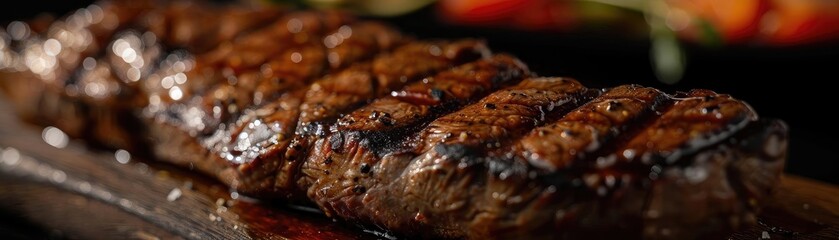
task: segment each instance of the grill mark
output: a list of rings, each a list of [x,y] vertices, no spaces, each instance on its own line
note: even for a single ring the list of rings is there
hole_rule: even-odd
[[[371,73],[372,69],[369,63],[364,63],[352,67],[333,76],[328,76],[310,85],[300,109],[302,111],[297,128],[298,134],[313,134],[315,130],[307,130],[309,124],[313,124],[317,122],[332,119],[339,113],[353,108],[368,99],[375,97],[374,92],[374,85],[375,80]]]
[[[666,112],[661,115],[652,125],[627,142],[618,152],[619,162],[631,162],[638,157],[642,164],[656,164],[673,165],[682,156],[690,155],[698,150],[712,145],[744,128],[748,123],[756,120],[757,116],[749,106],[742,102],[734,99],[727,95],[722,95],[706,90],[693,90],[687,94],[686,98],[680,99]]]
[[[243,41],[242,48],[230,52],[234,55],[227,56],[223,58],[225,66],[237,72],[247,69],[256,69],[260,67],[265,63],[270,63],[271,57],[293,46],[315,44],[322,47],[322,39],[326,36],[338,30],[342,26],[354,22],[353,18],[346,15],[322,12],[300,12],[290,14],[275,24],[269,31],[274,30],[274,32],[267,32],[264,37],[257,35],[254,37],[266,39],[268,44],[249,44],[248,40]],[[300,28],[296,29],[289,25],[295,22],[300,22]],[[282,40],[283,44],[277,44],[278,39]],[[260,41],[260,39],[251,39],[251,41]],[[269,46],[275,46],[275,48],[266,48]]]
[[[325,51],[319,41],[313,41],[339,29],[340,26],[351,23],[352,19],[345,15],[336,14],[332,15],[315,12],[292,12],[260,30],[243,36],[230,44],[224,44],[210,52],[196,56],[195,70],[187,73],[190,80],[183,88],[186,96],[205,93],[211,87],[228,82],[234,83],[240,75],[251,72],[263,73],[263,66],[275,72],[290,72],[282,67],[283,62],[290,62],[290,56],[296,49],[317,48],[322,60],[318,64],[325,64]],[[300,29],[290,28],[291,22],[300,23]]]
[[[468,196],[462,200],[466,206],[484,205],[491,206],[511,206],[506,209],[523,209],[538,199],[543,199],[542,204],[549,203],[542,194],[542,188],[517,188],[518,184],[507,185],[503,183],[528,180],[527,167],[518,162],[492,157],[486,158],[476,153],[481,152],[482,145],[480,140],[498,138],[490,135],[465,137],[478,139],[478,143],[466,141],[461,139],[434,145],[432,149],[420,149],[420,155],[401,166],[390,165],[377,168],[385,175],[393,176],[391,172],[398,172],[399,177],[394,183],[369,180],[366,184],[368,190],[400,200],[415,198],[422,199],[429,197],[422,194],[423,186],[439,186],[448,187],[434,190],[436,192],[458,189],[451,186],[468,186],[468,193],[482,193],[470,200]],[[585,97],[584,93],[590,92],[574,80],[542,79],[528,79],[516,86],[491,94],[480,101],[456,112],[437,119],[426,128],[425,133],[436,127],[459,125],[464,122],[457,119],[477,121],[482,117],[474,115],[462,119],[460,114],[495,110],[517,112],[521,117],[529,116],[533,125],[545,119],[545,115],[561,115],[577,106]],[[325,189],[324,186],[309,188],[310,197],[319,204],[329,214],[352,218],[365,218],[365,212],[373,209],[358,209],[354,207],[360,199],[352,194],[341,192],[329,194],[329,190],[323,193],[313,189]],[[483,217],[490,210],[468,207],[458,207],[452,210],[460,209],[466,212],[454,216],[464,215],[468,220],[462,224],[476,222],[493,221]],[[424,216],[423,212],[430,211],[428,217],[434,216],[433,211],[442,210],[428,205],[427,210],[421,206],[408,204],[404,210],[399,207],[393,208],[397,215],[417,213],[417,217]],[[343,157],[354,162],[369,161],[376,158],[367,151],[362,153]],[[531,128],[525,124],[513,123],[511,129],[525,128],[520,133],[512,132],[501,137],[519,136]],[[456,227],[459,220],[455,221],[448,230],[452,234],[462,234],[466,226]],[[521,200],[510,200],[517,204],[511,204],[503,197],[495,197],[495,194],[507,196],[518,196]],[[386,225],[391,222],[380,219],[370,219],[374,223],[378,222]],[[325,185],[334,182],[318,178],[318,184]],[[378,161],[374,164],[381,165],[391,161]],[[406,187],[412,183],[424,183],[413,187]],[[399,226],[400,229],[412,229],[408,226]],[[575,106],[556,105],[560,102]],[[465,197],[453,193],[451,197]],[[550,109],[546,113],[538,108]],[[357,209],[350,213],[344,209]],[[541,227],[541,223],[530,227]],[[518,228],[523,231],[529,228]],[[534,105],[539,107],[528,107]]]
[[[339,190],[344,188],[349,189],[354,186],[365,186],[370,180],[388,172],[393,172],[397,169],[404,169],[405,166],[390,166],[386,168],[368,167],[372,166],[378,166],[381,162],[367,162],[367,160],[377,159],[377,155],[372,151],[368,151],[367,146],[375,146],[367,142],[369,138],[355,134],[343,134],[338,130],[338,137],[346,137],[347,140],[340,141],[343,146],[336,150],[334,146],[328,147],[333,141],[316,144],[313,152],[321,154],[312,154],[305,164],[307,164],[302,171],[304,182],[308,178],[317,179],[317,182],[299,183],[300,189],[307,191],[310,197],[315,201],[322,204],[328,214],[347,216],[348,212],[344,211],[344,205],[335,202],[345,197],[356,194]],[[332,184],[334,190],[322,191],[313,191],[313,189],[324,189],[319,186],[324,184]],[[505,82],[511,80],[497,79],[498,83]],[[458,67],[448,73],[459,72]],[[464,66],[459,69],[469,69],[470,67]],[[437,78],[448,74],[440,73]],[[402,161],[406,164],[411,161]],[[351,179],[349,176],[356,176]]]
[[[437,46],[433,43],[428,46],[417,45],[409,46],[415,48],[409,51],[421,52],[424,54],[416,55],[390,55],[386,54],[374,60],[373,65],[373,71],[376,72],[377,87],[376,91],[379,96],[388,94],[392,91],[400,88],[411,82],[419,79],[404,78],[405,76],[412,75],[429,75],[433,73],[423,69],[450,68],[453,62],[458,65],[478,59],[489,57],[490,51],[483,41],[467,39],[467,40],[452,41],[449,46],[443,47]],[[393,62],[403,62],[407,64],[404,68],[393,68]],[[434,59],[448,59],[452,62],[448,63],[437,61],[427,61]],[[434,64],[442,64],[435,67]]]
[[[148,93],[142,88],[150,82],[149,75],[152,71],[158,71],[168,53],[178,51],[181,46],[167,46],[161,43],[174,41],[171,34],[165,34],[150,38],[143,32],[177,31],[166,24],[155,25],[147,20],[156,13],[154,9],[137,15],[139,20],[130,21],[122,19],[118,25],[129,25],[134,27],[126,30],[122,26],[107,31],[117,34],[105,34],[109,36],[94,36],[101,41],[96,54],[86,54],[97,58],[95,68],[90,70],[77,66],[73,75],[65,81],[57,84],[63,84],[59,94],[63,94],[65,88],[86,89],[91,85],[110,86],[104,95],[91,96],[84,94],[71,96],[63,95],[64,101],[85,101],[90,107],[81,112],[77,117],[86,118],[85,130],[89,137],[105,145],[127,149],[134,148],[146,148],[146,144],[130,137],[143,130],[137,129],[140,124],[130,124],[122,123],[120,128],[116,122],[137,122],[136,118],[128,117],[134,109],[148,105]],[[243,8],[214,8],[202,5],[195,8],[184,9],[186,15],[198,14],[203,18],[207,17],[206,13],[230,13],[234,11],[250,12],[255,13],[254,19],[227,24],[228,28],[238,30],[228,35],[219,35],[211,40],[226,41],[243,31],[257,28],[259,24],[276,17],[278,12],[270,10],[247,10]],[[136,65],[123,59],[119,54],[112,51],[112,46],[120,41],[129,44],[144,64]],[[166,22],[173,22],[183,25],[188,25],[183,18],[167,15],[156,19]],[[176,8],[180,4],[172,3],[165,5],[163,12]],[[216,30],[200,29],[200,33],[204,35],[218,33]],[[229,21],[231,16],[225,15],[219,18],[214,17],[212,21]],[[127,74],[130,70],[139,70],[139,77],[134,78]],[[202,40],[201,45],[208,46],[215,44],[210,40]],[[192,49],[194,53],[199,53],[205,49]],[[80,54],[78,59],[84,59],[84,54]]]
[[[251,107],[252,103],[247,103],[253,85],[260,91],[259,84],[267,81],[257,79],[249,81],[239,78],[235,84],[223,83],[227,91],[220,95],[213,92],[206,93],[204,99],[213,99],[213,105],[204,105],[203,116],[212,116],[217,120],[214,128],[206,128],[216,131],[200,137],[200,141],[205,148],[211,150],[211,156],[217,156],[236,170],[226,174],[244,181],[242,191],[246,193],[248,189],[270,189],[273,184],[273,176],[291,143],[299,114],[299,107],[308,89],[305,80],[297,81],[287,81],[282,85],[274,86],[273,91],[279,92],[275,101],[263,100],[263,106]],[[365,44],[370,47],[361,52],[356,48],[345,56],[338,55],[342,60],[335,66],[339,68],[355,61],[370,58],[380,51],[388,51],[395,45],[403,43],[399,33],[392,29],[384,32],[380,31],[384,25],[369,23],[371,27],[362,27],[354,31],[353,37],[345,38],[342,43],[330,49],[337,51],[344,49],[344,44],[348,44],[350,48],[361,46],[358,42],[373,41]],[[225,99],[232,101],[240,99],[242,108],[227,112],[229,107],[238,105],[224,104]],[[217,109],[221,109],[226,116],[219,117],[210,115]],[[324,58],[315,62],[325,67],[328,59]],[[327,52],[326,47],[312,45],[322,52]],[[284,73],[272,71],[276,76]],[[191,106],[200,106],[200,104],[190,103]]]
[[[638,123],[654,114],[655,108],[662,104],[666,104],[664,99],[666,95],[658,90],[632,85],[626,85],[610,89],[590,102],[578,108],[564,116],[558,121],[535,129],[519,141],[515,151],[532,165],[545,171],[552,172],[561,169],[571,169],[573,165],[592,166],[596,163],[592,157],[616,144],[621,144],[614,141],[632,133]]]
[[[225,113],[222,117],[229,119],[236,119],[237,111],[229,117],[227,104],[237,103],[237,110],[241,110],[253,100],[253,88],[258,86],[260,90],[282,90],[283,87],[267,88],[259,86],[272,81],[274,72],[282,73],[281,69],[272,69],[269,63],[274,55],[276,59],[288,61],[292,52],[297,51],[302,48],[313,49],[308,51],[317,53],[322,60],[315,64],[324,64],[325,60],[323,47],[300,38],[316,38],[336,29],[350,20],[344,15],[331,16],[310,12],[295,12],[286,15],[269,25],[245,35],[229,44],[224,44],[209,52],[195,57],[194,66],[192,70],[186,72],[188,81],[181,85],[177,85],[183,93],[183,100],[175,104],[191,104],[207,113],[212,113],[213,107],[217,106],[223,108]],[[150,87],[147,91],[161,98],[163,102],[174,102],[169,98],[168,89],[161,87],[159,82],[152,82]],[[312,75],[319,75],[321,71],[304,74],[295,81],[283,79],[283,86],[304,80]],[[261,56],[246,68],[241,66],[243,56],[253,57]],[[215,120],[203,124],[209,128],[216,124],[224,123],[223,119]],[[204,103],[191,103],[193,96],[203,96]],[[292,29],[288,27],[291,21],[296,21],[300,23],[300,29]],[[252,69],[265,66],[265,69]],[[161,75],[167,75],[164,71]],[[271,71],[262,71],[266,69]]]
[[[585,94],[588,90],[575,80],[560,78],[532,78],[523,81],[517,85],[491,94],[480,101],[456,112],[441,117],[432,122],[423,130],[414,152],[420,153],[430,151],[436,144],[459,144],[478,149],[496,149],[511,142],[511,138],[517,138],[545,121],[546,115],[560,115],[566,113],[580,104],[580,100],[586,100]],[[488,109],[487,104],[492,104],[494,109]]]
[[[347,115],[338,121],[337,125],[338,131],[347,132],[355,132],[365,139],[370,139],[367,147],[381,155],[386,153],[404,148],[403,143],[408,137],[426,126],[429,122],[438,117],[456,110],[466,104],[471,103],[500,87],[516,83],[523,77],[530,74],[526,67],[521,64],[517,59],[507,55],[497,55],[490,58],[467,64],[411,84],[399,91],[393,91],[390,96],[378,99],[364,107]]]
[[[191,101],[186,104],[185,108],[198,108],[203,116],[204,134],[210,134],[222,123],[232,124],[233,121],[238,120],[243,111],[254,105],[258,106],[277,98],[286,92],[305,87],[310,80],[320,75],[325,71],[335,71],[339,69],[327,69],[326,47],[317,44],[308,44],[304,49],[294,48],[287,49],[285,53],[274,61],[264,64],[261,70],[242,73],[231,77],[232,81],[219,82],[211,91],[204,94],[200,102]],[[355,36],[342,40],[347,43],[369,42],[363,45],[369,46],[360,51],[347,53],[351,55],[339,56],[347,61],[342,65],[348,64],[348,62],[372,57],[377,52],[387,50],[400,41],[399,34],[394,30],[382,32],[376,27],[362,27],[356,31]],[[295,63],[294,54],[298,54],[302,59]],[[368,25],[362,22],[350,26]],[[332,49],[341,49],[344,45],[338,45]],[[240,133],[233,132],[233,138]],[[371,24],[383,27],[383,25]],[[386,42],[376,42],[381,40]]]
[[[549,173],[542,173],[539,177],[553,185],[575,185],[575,180],[586,186],[585,190],[600,196],[611,194],[617,191],[625,191],[625,187],[638,187],[646,183],[637,180],[643,180],[647,177],[646,172],[639,172],[637,167],[627,166],[625,162],[620,162],[618,156],[619,150],[631,140],[653,125],[658,119],[674,105],[676,101],[670,95],[664,94],[656,99],[657,104],[652,106],[652,110],[636,119],[633,123],[629,123],[627,129],[613,138],[610,143],[583,158],[573,162],[571,166],[566,169]],[[586,182],[586,177],[597,180]],[[611,183],[606,180],[608,178],[615,179]],[[574,176],[583,178],[574,179]],[[649,166],[643,169],[649,170]]]
[[[208,114],[216,107],[224,110],[220,118],[206,124],[212,129],[215,124],[227,122],[238,117],[242,111],[253,105],[255,99],[261,102],[271,101],[286,92],[303,87],[310,81],[320,75],[324,71],[325,61],[324,48],[316,45],[310,45],[303,48],[293,49],[278,55],[282,56],[282,62],[272,61],[279,66],[298,66],[294,70],[290,71],[275,69],[272,74],[267,76],[261,72],[249,71],[231,77],[232,81],[220,82],[202,97],[201,110]],[[305,62],[294,63],[289,60],[290,55],[301,52],[308,52]],[[281,82],[275,80],[282,78]]]
[[[683,144],[690,141],[702,140],[694,137],[682,138],[658,138],[655,143],[665,142],[669,144],[667,148],[649,149],[647,145],[648,135],[660,132],[658,128],[664,127],[676,132],[677,128],[693,130],[698,134],[710,134],[711,138],[724,139],[718,135],[721,133],[729,136],[739,131],[737,128],[726,132],[723,125],[718,128],[697,128],[686,125],[678,125],[684,123],[696,124],[697,116],[702,117],[695,114],[687,120],[681,114],[687,111],[700,111],[709,107],[714,107],[721,103],[736,105],[727,107],[722,119],[714,121],[717,125],[741,118],[743,124],[735,128],[745,127],[749,121],[753,121],[754,113],[747,105],[726,95],[719,95],[707,90],[694,90],[688,93],[682,93],[676,97],[668,97],[661,108],[656,110],[657,114],[650,114],[646,119],[642,119],[636,128],[618,136],[609,147],[603,148],[591,155],[583,162],[588,164],[566,170],[540,175],[545,181],[555,184],[567,184],[575,180],[567,176],[580,175],[584,177],[589,176],[597,181],[585,182],[589,190],[597,190],[599,195],[609,194],[626,187],[649,184],[651,180],[655,181],[666,167],[676,164],[687,165],[697,152],[703,149],[709,149],[718,145],[720,141],[712,141],[706,142],[697,148],[687,149]],[[676,151],[681,151],[676,158],[684,160],[679,163],[666,161]],[[607,166],[597,166],[597,161],[609,160]],[[605,182],[605,178],[609,177],[622,181],[609,183]],[[677,133],[681,137],[688,134]],[[631,152],[626,150],[636,150]]]
[[[303,109],[301,106],[303,99],[305,99],[306,93],[311,90],[308,87],[297,90],[292,90],[292,94],[285,94],[275,103],[266,108],[261,109],[267,113],[262,115],[268,114],[268,118],[276,120],[284,119],[282,126],[276,128],[279,129],[294,129],[297,124],[297,119]],[[293,131],[287,130],[274,130],[280,133],[281,135],[291,139]],[[347,69],[338,74],[339,76],[345,72],[360,71],[358,67]],[[231,137],[236,138],[240,133],[237,131],[233,131]],[[242,125],[254,119],[242,121],[240,118],[240,123],[235,125]],[[273,121],[266,121],[266,123],[270,123]],[[362,63],[361,66],[366,65]]]
[[[580,196],[596,199],[602,204],[606,204],[602,199],[607,199],[611,196],[620,198],[620,192],[633,191],[637,188],[651,190],[644,195],[629,201],[641,200],[644,204],[640,207],[645,215],[649,211],[661,211],[654,209],[660,206],[652,204],[652,200],[664,193],[653,190],[657,187],[649,187],[650,182],[647,174],[651,171],[649,167],[637,167],[638,163],[631,163],[619,162],[617,166],[597,166],[593,159],[603,159],[604,153],[613,153],[617,149],[630,144],[647,130],[655,127],[662,117],[668,117],[675,105],[670,97],[659,92],[651,105],[644,115],[640,116],[636,121],[643,124],[628,124],[637,128],[631,129],[615,136],[614,142],[596,151],[591,155],[573,162],[567,169],[539,174],[539,178],[546,183],[556,186],[566,186],[573,185],[574,180],[584,187],[577,190],[586,189],[589,193]],[[703,91],[693,91],[687,96],[698,97],[703,97],[711,93]],[[707,104],[698,106],[686,107],[690,109],[705,109],[715,104]],[[695,159],[695,149],[691,155],[682,156],[681,159]],[[653,174],[664,174],[659,172],[648,175],[654,181],[658,176]],[[654,114],[653,109],[663,110],[665,114]],[[666,223],[652,222],[646,225],[653,226],[659,224],[667,225]],[[703,147],[707,149],[720,143],[715,143]],[[563,119],[573,117],[573,113],[568,115]],[[622,125],[611,121],[610,125]],[[600,98],[609,97],[608,92]],[[598,99],[589,104],[594,106]],[[627,168],[627,164],[637,166]],[[662,171],[662,167],[652,169]],[[740,181],[736,179],[727,179],[729,181]],[[550,139],[550,136],[541,136],[544,138]],[[698,130],[702,133],[707,130]],[[707,201],[716,201],[711,198]],[[537,129],[531,134],[536,134]],[[765,187],[757,189],[769,189]],[[735,190],[741,192],[744,190]]]
[[[320,189],[314,185],[340,183],[340,186],[350,189],[382,174],[383,169],[374,167],[378,162],[366,162],[362,160],[377,156],[374,151],[368,151],[368,147],[374,147],[377,143],[368,142],[375,139],[356,131],[340,129],[328,137],[329,141],[316,144],[312,152],[322,154],[312,154],[305,162],[301,172],[303,182],[298,182],[299,190],[308,191],[310,196],[316,195],[333,199],[339,198],[350,192],[332,193],[337,195],[332,195],[322,191],[311,192],[311,189]],[[454,110],[458,106],[471,101],[501,86],[516,82],[526,69],[518,60],[506,55],[498,55],[491,58],[479,60],[438,74],[433,77],[426,78],[427,83],[419,82],[406,86],[402,90],[416,90],[421,93],[421,87],[431,88],[450,89],[442,86],[453,86],[464,81],[468,83],[478,83],[471,86],[464,86],[453,94],[446,91],[447,96],[441,100],[449,103],[438,103],[436,110],[427,113],[435,117],[443,113]],[[379,122],[379,118],[370,119],[371,114],[362,110],[351,113],[358,116],[364,121]],[[328,214],[332,211],[340,211],[340,204],[328,204]],[[397,98],[391,96],[383,98],[406,104]],[[382,111],[378,117],[383,117],[395,112]],[[407,123],[399,126],[407,125],[411,128],[424,125]],[[387,171],[404,168],[394,166],[389,167]],[[353,154],[361,154],[361,157],[352,157]],[[375,102],[365,107],[377,106]],[[404,138],[398,138],[395,142],[401,142]],[[322,179],[315,182],[306,179]],[[498,65],[502,65],[503,70],[497,69]],[[397,123],[407,119],[400,118]],[[345,173],[336,176],[335,173]],[[472,79],[475,75],[479,78]],[[416,117],[409,120],[417,120]]]
[[[339,73],[341,69],[345,69],[354,63],[374,59],[374,54],[383,52],[385,53],[396,47],[404,45],[404,37],[394,29],[384,25],[371,22],[361,22],[348,26],[343,26],[333,33],[327,35],[326,39],[341,39],[339,44],[335,46],[330,45],[323,49],[321,57],[318,61],[322,62],[327,73]],[[270,100],[272,95],[282,91],[283,87],[274,86],[275,81],[261,81],[256,92],[259,96]],[[297,71],[294,64],[287,63],[278,65],[286,68],[274,68],[270,71],[273,76],[268,78],[282,77],[284,79],[276,79],[285,81],[286,72],[292,72]],[[295,52],[291,52],[286,60],[295,61]],[[304,62],[307,54],[301,54]],[[264,72],[265,68],[260,70]]]
[[[379,99],[355,112],[349,114],[338,122],[339,129],[346,131],[368,131],[406,127],[418,122],[420,118],[425,118],[447,111],[452,111],[476,98],[484,96],[488,92],[505,85],[517,82],[522,77],[530,74],[526,66],[513,57],[506,55],[496,55],[490,58],[465,65],[409,85],[398,91],[391,92],[389,96]],[[377,113],[390,115],[393,120],[390,124],[369,117]],[[406,113],[401,115],[399,109],[421,108],[417,111],[418,116],[410,116]],[[395,108],[385,108],[394,104],[403,105],[403,107]]]
[[[318,16],[324,18],[320,23],[325,31],[321,32],[316,31],[312,32],[301,31],[297,33],[287,33],[287,36],[281,37],[288,44],[271,44],[275,45],[283,45],[274,53],[261,49],[252,49],[260,55],[275,56],[259,64],[251,64],[248,70],[238,70],[233,84],[239,89],[244,89],[252,95],[255,102],[270,101],[288,90],[305,86],[309,79],[346,67],[351,63],[372,57],[372,54],[399,44],[401,37],[395,30],[382,25],[370,22],[361,22],[348,25],[343,25],[345,21],[339,20],[335,23],[326,23],[331,21],[322,16]],[[341,43],[335,46],[325,46],[318,41],[303,41],[297,38],[312,38],[319,39],[325,36],[333,36],[341,35]],[[344,36],[340,32],[345,32],[344,28],[355,31],[354,35]],[[244,79],[240,76],[249,74],[258,76]],[[288,21],[300,20],[300,17],[290,16]],[[330,60],[330,54],[334,55],[334,58],[343,60]],[[285,23],[285,28],[290,28],[289,23]],[[235,69],[235,66],[229,65],[226,67]],[[249,105],[249,101],[242,106]]]
[[[238,36],[247,35],[248,32],[260,29],[280,16],[281,11],[272,8],[264,9],[250,9],[244,6],[233,5],[227,8],[221,8],[217,6],[184,4],[183,2],[173,2],[158,11],[153,10],[141,15],[142,20],[134,23],[136,28],[121,32],[118,36],[125,36],[134,35],[140,40],[138,56],[144,58],[145,64],[140,68],[142,75],[137,81],[126,78],[123,73],[131,66],[115,54],[111,52],[109,47],[101,47],[100,59],[108,62],[112,65],[126,65],[114,73],[122,73],[118,76],[122,81],[117,82],[128,86],[133,90],[142,82],[149,81],[147,72],[156,71],[159,64],[168,53],[186,51],[192,55],[205,53],[224,41],[229,41]],[[214,27],[206,27],[195,30],[187,30],[195,25],[201,25],[194,21],[204,21],[203,24],[214,25],[223,24],[222,28]],[[244,13],[252,16],[245,20],[236,18]],[[145,36],[144,32],[154,33],[155,37],[150,40]],[[192,48],[199,44],[203,47]],[[154,51],[160,52],[154,56]],[[114,43],[110,40],[109,45]],[[97,66],[104,64],[100,62]],[[153,56],[150,60],[149,55]]]
[[[366,65],[356,73],[347,74],[344,78],[326,78],[312,86],[311,90],[307,94],[307,98],[301,107],[303,111],[298,128],[317,122],[333,122],[340,114],[353,110],[367,102],[438,71],[462,64],[488,55],[488,50],[483,43],[471,40],[462,40],[448,43],[442,42],[424,42],[404,45],[392,53],[387,53],[375,58],[370,65]],[[436,49],[440,51],[450,52],[452,56],[436,54],[430,49]],[[393,65],[406,66],[403,68],[393,68]],[[388,68],[381,67],[384,63],[388,63]],[[398,82],[393,80],[399,78]],[[301,134],[306,134],[304,130]]]
[[[247,72],[259,72],[259,68],[275,59],[271,56],[281,56],[286,51],[316,44],[308,41],[300,41],[312,38],[317,38],[335,30],[341,25],[351,21],[345,16],[337,16],[337,21],[321,14],[310,12],[294,12],[283,16],[278,20],[258,30],[241,37],[230,44],[223,44],[210,52],[197,56],[195,70],[188,73],[191,80],[184,88],[189,93],[201,94],[207,91],[209,86],[214,86]],[[301,28],[296,32],[292,32],[288,26],[291,21],[300,23]],[[289,54],[284,54],[284,58],[289,58]]]
[[[296,134],[283,156],[283,160],[276,177],[276,188],[290,191],[294,189],[294,182],[298,175],[300,166],[308,155],[312,143],[323,139],[330,130],[330,127],[340,114],[353,110],[370,100],[411,82],[421,79],[429,74],[449,68],[488,54],[486,47],[482,42],[465,40],[450,43],[442,42],[422,42],[409,44],[401,47],[388,54],[381,55],[372,60],[372,66],[362,65],[360,69],[350,68],[359,72],[340,73],[333,78],[328,76],[311,85],[299,108],[301,118],[296,122],[297,127]],[[403,71],[382,71],[376,68],[376,62],[387,62],[392,65],[401,66],[395,69],[407,69]],[[438,55],[429,52],[429,48],[440,48],[451,53],[452,55]],[[417,59],[421,59],[429,65],[415,66]],[[404,78],[405,82],[387,82],[396,78]],[[359,91],[346,91],[341,85],[345,85]],[[403,64],[412,68],[402,68]],[[325,103],[320,106],[315,106],[320,102]]]
[[[581,167],[573,167],[568,170],[545,174],[541,177],[554,184],[566,184],[572,180],[566,177],[573,173],[591,176],[599,180],[586,183],[589,189],[596,190],[602,188],[606,190],[605,194],[617,189],[623,184],[641,184],[641,181],[655,180],[666,166],[676,164],[665,159],[674,157],[673,153],[679,151],[677,158],[682,159],[688,159],[701,149],[705,149],[715,146],[717,142],[707,142],[696,148],[689,149],[682,145],[687,142],[701,140],[692,136],[684,138],[688,134],[678,133],[672,137],[664,138],[657,134],[661,128],[667,128],[661,131],[679,132],[677,129],[694,130],[696,134],[711,134],[711,138],[723,139],[717,135],[723,133],[729,135],[739,131],[735,129],[729,132],[715,132],[723,130],[724,126],[697,129],[695,125],[685,124],[699,124],[695,121],[703,116],[695,114],[689,119],[684,119],[683,113],[691,111],[700,111],[709,107],[713,108],[720,103],[739,105],[743,103],[733,99],[726,95],[719,95],[707,90],[694,90],[675,97],[667,96],[661,107],[656,110],[656,114],[650,114],[632,129],[616,137],[613,143],[593,153],[583,161]],[[735,108],[725,108],[726,112],[721,120],[714,121],[717,125],[727,122],[736,121],[739,117],[744,121],[748,121],[754,117],[753,112],[746,104]],[[618,176],[629,176],[619,184],[607,184],[602,179],[608,176],[618,180]],[[667,143],[667,147],[661,148],[647,147],[648,142],[653,143]],[[606,162],[605,166],[597,166],[598,162]],[[736,128],[742,128],[748,122],[743,122],[742,126]],[[691,163],[682,161],[682,165]],[[650,140],[651,136],[658,138]]]

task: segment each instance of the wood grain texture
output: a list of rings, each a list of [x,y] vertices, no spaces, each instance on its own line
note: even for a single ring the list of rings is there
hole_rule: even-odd
[[[223,185],[188,171],[157,163],[132,159],[126,163],[117,162],[113,152],[87,149],[81,142],[71,140],[67,146],[58,148],[45,143],[38,128],[22,124],[7,114],[0,117],[0,211],[11,213],[50,229],[56,229],[73,238],[92,239],[113,238],[146,239],[372,239],[383,237],[348,224],[328,219],[310,209],[280,205],[272,205],[230,193]],[[775,197],[770,201],[761,216],[759,225],[732,234],[730,239],[839,239],[839,187],[798,177],[786,175]],[[0,111],[11,112],[0,102]]]

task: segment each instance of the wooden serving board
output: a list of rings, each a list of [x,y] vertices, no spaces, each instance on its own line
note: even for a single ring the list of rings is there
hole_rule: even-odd
[[[359,228],[350,224],[328,219],[312,209],[291,206],[273,205],[230,193],[223,185],[185,170],[162,164],[134,159],[127,160],[124,152],[117,158],[113,152],[87,149],[83,143],[70,140],[65,146],[54,138],[51,146],[45,142],[42,129],[20,123],[7,113],[0,116],[0,211],[72,238],[91,239],[112,238],[153,239],[366,239],[389,238],[389,236]],[[759,218],[759,225],[732,234],[730,239],[839,239],[839,187],[791,175],[785,175],[779,190]],[[11,113],[5,105],[0,101],[0,112]]]

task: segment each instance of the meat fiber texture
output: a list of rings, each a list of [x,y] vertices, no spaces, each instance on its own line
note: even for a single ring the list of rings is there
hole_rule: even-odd
[[[61,128],[72,135],[194,169],[218,179],[235,191],[270,201],[282,201],[315,206],[331,217],[409,238],[533,239],[600,238],[692,239],[724,236],[726,232],[754,224],[761,207],[777,186],[787,154],[787,128],[781,120],[762,119],[743,101],[705,89],[668,94],[652,88],[630,85],[591,90],[572,78],[537,76],[511,54],[493,54],[483,41],[474,39],[440,40],[415,40],[380,22],[360,20],[341,12],[299,11],[197,2],[115,1],[98,3],[51,23],[31,22],[28,37],[18,38],[15,32],[3,33],[1,87],[24,119]]]

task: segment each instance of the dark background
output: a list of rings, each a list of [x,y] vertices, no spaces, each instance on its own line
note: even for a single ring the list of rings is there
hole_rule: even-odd
[[[757,45],[730,46],[713,48],[685,44],[688,64],[683,80],[673,85],[663,84],[656,80],[649,57],[650,47],[649,40],[625,38],[620,29],[603,28],[585,32],[539,33],[482,28],[452,26],[438,21],[433,8],[427,8],[401,17],[382,19],[395,25],[405,32],[421,38],[461,38],[466,37],[486,39],[494,51],[511,53],[518,56],[540,75],[571,76],[592,87],[606,87],[629,83],[634,83],[660,88],[670,92],[695,88],[705,88],[733,95],[751,104],[762,117],[783,119],[789,124],[791,133],[790,152],[787,168],[787,172],[839,184],[839,120],[829,117],[839,106],[838,94],[830,86],[839,79],[839,41],[813,45],[789,47],[769,47]],[[7,6],[0,9],[0,22],[4,25],[10,21],[33,19],[38,13],[49,12],[59,15],[86,5],[92,1],[62,1],[30,0],[14,2],[20,6]]]

